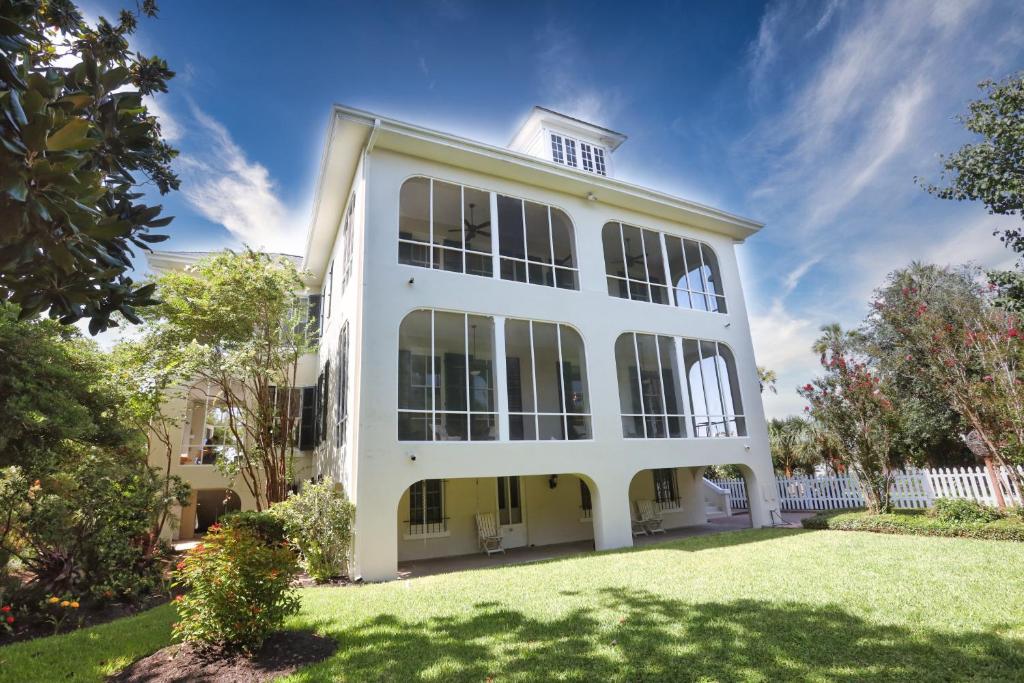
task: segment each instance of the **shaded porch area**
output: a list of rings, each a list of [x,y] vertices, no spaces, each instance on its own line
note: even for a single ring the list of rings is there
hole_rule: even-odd
[[[549,560],[594,551],[593,540],[587,540],[510,549],[504,554],[488,556],[484,552],[418,560],[400,561],[398,567],[399,580],[476,569]],[[657,544],[689,537],[751,528],[751,521],[748,512],[725,517],[712,518],[705,524],[667,529],[666,533],[653,536],[639,536],[634,541],[635,547]],[[786,512],[781,514],[785,521],[795,527],[799,527],[801,519],[814,513]]]

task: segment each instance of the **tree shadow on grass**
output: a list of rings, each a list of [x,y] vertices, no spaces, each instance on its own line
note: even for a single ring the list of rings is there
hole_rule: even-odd
[[[332,628],[330,621],[302,623],[338,640],[339,650],[328,662],[297,672],[293,681],[349,680],[413,681],[418,680],[625,680],[634,681],[741,680],[1020,680],[1024,661],[1019,642],[993,632],[949,633],[870,623],[836,606],[814,606],[797,602],[777,603],[753,600],[692,604],[632,588],[583,589],[563,594],[568,610],[551,619],[537,618],[499,602],[478,602],[465,614],[408,621],[389,614],[379,616],[349,628]]]

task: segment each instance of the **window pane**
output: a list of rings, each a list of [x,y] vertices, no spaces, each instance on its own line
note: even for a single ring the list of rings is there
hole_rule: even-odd
[[[470,188],[463,188],[463,199],[464,203],[463,224],[465,236],[465,248],[471,250],[492,253],[491,239],[490,195],[486,192]]]
[[[565,145],[566,159],[566,164],[570,166],[577,167],[576,143],[574,139],[564,138]]]
[[[698,348],[698,341],[690,339],[683,339],[684,365],[686,372],[688,393],[691,409],[694,416],[695,436],[707,436],[707,407],[704,395],[704,383]]]
[[[492,414],[483,414],[475,413],[470,416],[471,433],[470,438],[475,441],[497,440],[497,423],[496,416]]]
[[[530,202],[525,202],[527,241],[527,253],[529,261],[551,264],[551,246],[549,230],[548,210],[546,206]]]
[[[433,185],[433,244],[449,247],[440,251],[439,258],[435,258],[434,266],[450,271],[463,272],[462,250],[461,190],[460,186],[434,180]]]
[[[527,321],[508,319],[505,326],[506,348],[507,391],[510,412],[534,412],[533,391],[533,371],[530,348],[529,325]]]
[[[704,272],[706,284],[706,291],[710,294],[724,294],[721,284],[721,277],[719,269],[717,257],[712,249],[709,246],[701,244],[701,248],[704,264]]]
[[[683,250],[682,241],[679,237],[665,235],[665,244],[668,258],[670,283],[674,289],[675,304],[680,307],[691,308],[686,277],[686,269],[683,257]]]
[[[441,380],[436,401],[436,411],[465,411],[467,407],[466,399],[467,377],[465,335],[465,315],[436,311],[434,323],[434,341],[435,355],[440,361],[440,370]]]
[[[425,178],[411,178],[404,183],[400,191],[400,207],[399,226],[400,238],[427,243],[430,241],[429,230],[429,180]]]
[[[720,370],[722,374],[724,390],[726,394],[728,413],[734,415],[740,415],[744,413],[734,357],[732,351],[726,346],[722,344],[717,345],[720,361]]]
[[[671,415],[683,413],[682,395],[680,388],[680,376],[674,339],[670,337],[660,336],[658,340],[659,353],[660,357],[665,397],[665,412]]]
[[[720,375],[722,368],[721,362],[716,351],[716,346],[713,342],[701,341],[700,348],[702,359],[701,364],[703,377],[705,385],[705,395],[707,404],[708,414],[712,416],[718,416],[727,414],[726,408],[721,391],[723,379]]]
[[[470,399],[470,411],[490,412],[495,411],[495,383],[493,369],[494,365],[493,320],[488,317],[469,315],[468,320],[469,365]]]
[[[591,418],[588,416],[570,416],[568,418],[568,430],[567,439],[572,440],[588,439],[592,438],[591,427],[590,428]]]
[[[398,426],[399,440],[420,441],[424,441],[431,440],[431,430],[430,426],[431,420],[429,413],[412,413],[400,412],[398,415]]]
[[[708,310],[708,304],[702,294],[704,288],[699,244],[691,240],[684,240],[684,254],[687,270],[687,281],[691,291],[691,304],[694,309],[701,310]]]
[[[566,289],[577,290],[578,288],[575,271],[567,268],[561,268],[555,267],[555,273],[556,287]]]
[[[499,195],[497,199],[498,209],[500,255],[518,258],[525,258],[525,249],[523,231],[523,204],[521,200]]]
[[[553,134],[551,135],[552,147],[552,160],[558,163],[564,163],[563,143],[561,136]]]
[[[645,267],[643,249],[643,240],[641,230],[637,227],[626,225],[622,225],[622,234],[624,242],[626,265],[626,271],[629,277],[641,281],[646,281]]]
[[[533,331],[534,356],[536,371],[538,413],[562,413],[562,400],[559,376],[559,363],[556,330],[555,324],[533,322]]]
[[[584,346],[583,340],[575,329],[561,324],[559,330],[561,337],[561,346],[563,370],[563,382],[566,394],[565,411],[569,413],[588,413],[589,409]]]
[[[648,280],[652,283],[665,285],[668,281],[664,271],[664,262],[662,254],[660,233],[648,230],[642,231],[644,247],[646,255]]]
[[[653,335],[640,334],[636,335],[641,371],[644,413],[650,415],[664,414],[664,407],[658,363],[658,353],[656,345],[656,339]]]
[[[622,249],[620,229],[619,223],[606,223],[602,230],[602,238],[606,270],[606,274],[610,276],[625,277],[626,273],[622,255]],[[609,293],[613,293],[610,284],[609,289]]]
[[[565,438],[564,433],[564,418],[560,415],[547,415],[541,414],[538,417],[539,440],[562,440]]]
[[[566,267],[575,267],[572,223],[567,214],[560,210],[552,207],[550,211],[552,240],[554,253],[555,265]]]
[[[516,415],[510,415],[510,440],[536,440],[536,416],[532,414],[526,415]]]
[[[399,347],[399,390],[398,407],[404,409],[430,410],[432,406],[431,401],[431,394],[434,383],[431,374],[431,311],[412,311],[400,324]]]
[[[638,380],[639,372],[636,362],[633,333],[626,333],[619,336],[615,345],[615,353],[621,412],[623,415],[642,414],[643,411],[640,400]],[[641,437],[643,432],[641,427],[640,432]]]
[[[624,438],[644,438],[644,426],[642,416],[622,416],[623,434]]]

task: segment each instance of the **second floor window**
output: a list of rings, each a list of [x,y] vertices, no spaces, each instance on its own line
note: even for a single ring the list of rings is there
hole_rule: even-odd
[[[465,441],[495,440],[497,436],[496,394],[494,372],[494,323],[491,317],[419,309],[409,314],[401,323],[399,338],[399,369],[398,434],[399,440],[420,441]]]
[[[727,312],[717,257],[709,246],[696,241],[611,221],[604,226],[602,233],[608,292],[616,297],[722,313]]]
[[[499,230],[500,272],[503,279],[568,289],[578,289],[578,271],[574,258],[574,248],[571,223],[567,215],[559,209],[515,198],[498,195],[497,199]]]
[[[578,332],[567,325],[510,319],[505,326],[507,387],[509,414],[509,439],[514,440],[571,440],[591,438],[591,423],[586,376],[586,366],[583,342]]]
[[[623,432],[624,438],[734,437],[747,435],[733,353],[726,345],[712,341],[676,338],[660,335],[626,333],[617,338],[615,352]],[[684,381],[686,389],[685,398],[683,392]]]

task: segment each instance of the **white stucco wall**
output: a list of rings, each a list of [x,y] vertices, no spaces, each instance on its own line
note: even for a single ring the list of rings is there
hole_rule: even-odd
[[[732,241],[728,238],[593,201],[384,150],[374,150],[357,174],[357,208],[354,278],[345,294],[333,298],[339,310],[325,328],[323,359],[337,336],[333,321],[348,317],[353,320],[350,449],[358,458],[347,458],[345,469],[357,507],[355,571],[367,581],[394,577],[401,540],[395,512],[407,487],[420,479],[455,479],[579,472],[592,480],[595,540],[599,549],[631,545],[629,488],[637,472],[651,468],[744,464],[756,494],[752,501],[754,526],[768,523],[767,508],[771,471],[766,431],[745,305]],[[397,440],[397,359],[399,325],[406,314],[421,307],[572,324],[584,338],[594,439],[584,441],[403,443]],[[398,264],[397,236],[399,191],[404,179],[419,174],[563,208],[574,223],[580,292]],[[622,437],[613,345],[618,336],[626,330],[721,341],[733,350],[749,436],[736,438],[652,440],[627,440]],[[726,315],[619,299],[607,295],[601,228],[612,219],[710,243],[717,253],[729,311]]]

